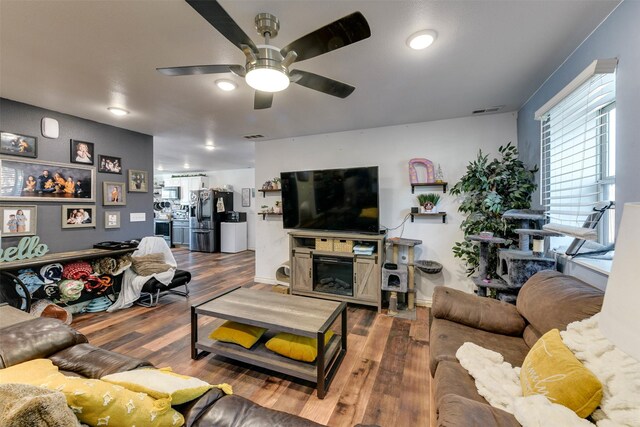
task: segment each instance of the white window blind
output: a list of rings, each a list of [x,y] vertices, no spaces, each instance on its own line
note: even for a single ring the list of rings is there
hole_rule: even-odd
[[[585,79],[569,91],[565,88],[563,97],[554,97],[548,110],[538,115],[541,120],[541,181],[541,202],[551,222],[579,227],[583,226],[587,217],[598,203],[608,198],[606,185],[610,185],[609,156],[609,136],[611,129],[611,107],[615,101],[615,67],[611,67],[609,72],[594,74]]]

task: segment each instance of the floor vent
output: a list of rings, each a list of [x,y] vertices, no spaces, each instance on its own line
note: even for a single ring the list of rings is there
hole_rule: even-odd
[[[264,138],[264,135],[258,134],[253,134],[251,135],[247,135],[243,136],[243,138],[251,140],[254,139]]]
[[[495,113],[503,109],[505,105],[500,105],[502,106],[498,106],[490,107],[482,109],[475,110],[471,113],[475,115],[480,114],[484,114]]]

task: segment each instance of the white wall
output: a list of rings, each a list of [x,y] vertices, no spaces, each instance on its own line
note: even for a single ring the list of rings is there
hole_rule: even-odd
[[[234,194],[234,211],[247,212],[248,248],[255,251],[256,233],[256,203],[260,203],[255,193],[252,193],[251,203],[251,207],[242,207],[241,193],[243,188],[255,188],[255,169],[251,168],[243,169],[215,171],[207,171],[203,172],[208,178],[210,188],[223,187],[226,185],[232,185]],[[156,180],[161,181],[165,179],[170,178],[172,174],[156,174]]]
[[[252,193],[250,207],[242,207],[242,188],[255,188],[255,169],[250,168],[244,169],[215,171],[209,171],[205,172],[209,179],[209,188],[222,187],[229,184],[233,187],[234,199],[234,211],[244,212],[247,214],[248,248],[254,251],[256,246],[256,205],[259,201],[255,192]]]
[[[467,164],[477,156],[478,150],[495,155],[499,146],[516,141],[516,113],[499,114],[328,134],[315,135],[297,138],[261,142],[256,145],[255,186],[260,189],[262,183],[284,171],[367,166],[379,166],[381,225],[391,228],[400,225],[412,206],[418,206],[409,184],[408,161],[413,158],[426,158],[441,165],[445,181],[453,185],[464,174]],[[458,203],[448,192],[439,203],[439,210],[447,212],[447,221],[444,225],[439,218],[417,218],[415,224],[407,220],[404,227],[389,232],[388,237],[400,236],[422,240],[423,244],[417,248],[416,259],[428,259],[440,262],[444,266],[442,274],[431,275],[417,274],[418,301],[429,301],[434,285],[444,285],[470,292],[474,289],[471,281],[467,278],[460,260],[454,258],[451,249],[455,241],[459,241],[464,234],[458,229],[463,218],[457,211]],[[265,220],[259,217],[256,223],[256,281],[273,284],[277,266],[288,258],[288,236],[279,217],[269,217]],[[269,198],[274,196],[267,196],[267,205],[274,205]],[[257,204],[259,208],[263,199],[260,195]]]

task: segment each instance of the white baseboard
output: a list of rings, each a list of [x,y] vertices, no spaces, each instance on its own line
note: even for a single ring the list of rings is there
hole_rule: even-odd
[[[270,284],[274,285],[278,284],[278,281],[274,278],[268,277],[264,277],[254,276],[254,282],[259,283]]]
[[[432,305],[432,298],[426,298],[424,299],[420,299],[416,300],[416,305],[418,306],[429,307],[429,309]]]

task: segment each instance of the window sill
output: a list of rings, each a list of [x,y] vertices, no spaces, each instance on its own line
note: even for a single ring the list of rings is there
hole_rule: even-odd
[[[600,289],[604,290],[606,286],[611,269],[612,264],[612,260],[595,259],[587,258],[572,258],[562,254],[557,254],[557,259],[559,271],[578,278]]]
[[[569,261],[574,263],[593,270],[601,274],[608,276],[610,273],[612,264],[612,260],[595,259],[585,258],[574,258]]]

